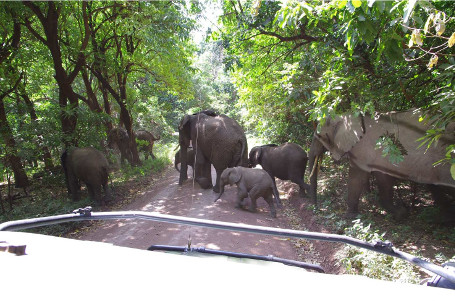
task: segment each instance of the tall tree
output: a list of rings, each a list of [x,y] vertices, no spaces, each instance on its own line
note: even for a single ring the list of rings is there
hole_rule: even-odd
[[[2,28],[0,47],[0,76],[2,79],[0,86],[0,133],[5,145],[5,160],[13,171],[16,187],[25,187],[29,186],[29,181],[18,154],[17,145],[11,128],[8,122],[5,106],[4,99],[14,91],[18,85],[22,77],[18,71],[13,67],[13,59],[17,52],[20,45],[21,33],[21,27],[15,17],[15,12],[5,7],[5,11],[1,11],[2,16],[1,20],[8,20]]]
[[[85,57],[84,52],[89,42],[90,32],[88,24],[88,19],[86,10],[87,6],[87,2],[77,3],[71,3],[71,7],[66,3],[50,1],[46,3],[39,3],[26,1],[22,3],[31,10],[38,20],[41,28],[27,16],[24,21],[25,25],[34,36],[48,48],[52,57],[55,73],[55,78],[59,87],[59,102],[61,109],[61,120],[65,146],[78,145],[74,133],[77,122],[77,116],[78,98],[72,87],[73,82],[83,66]],[[71,11],[80,12],[82,16],[81,22],[82,26],[81,30],[73,30],[72,35],[81,32],[80,39],[76,39],[75,44],[70,46],[80,49],[75,53],[68,52],[64,54],[69,56],[73,55],[75,56],[64,64],[61,47],[68,41],[64,41],[62,36],[63,31],[60,17],[63,9],[67,15],[66,18],[70,15]],[[44,32],[44,36],[39,33]]]

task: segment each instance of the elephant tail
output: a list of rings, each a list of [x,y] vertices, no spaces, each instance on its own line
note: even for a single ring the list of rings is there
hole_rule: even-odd
[[[237,159],[234,163],[233,167],[238,166],[242,166],[247,167],[248,163],[247,165],[247,162],[243,162],[243,155],[246,150],[247,146],[247,144],[245,140],[239,140],[238,142],[241,146],[241,150],[239,154],[238,155],[238,157],[236,156],[237,154],[233,154],[237,157]],[[246,165],[244,165],[245,163]]]

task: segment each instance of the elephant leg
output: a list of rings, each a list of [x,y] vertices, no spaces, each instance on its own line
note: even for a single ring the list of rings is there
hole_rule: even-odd
[[[265,196],[264,195],[264,200],[268,203],[270,211],[271,216],[275,218],[277,217],[276,209],[275,208],[274,204],[274,200],[271,193]]]
[[[251,198],[250,211],[252,212],[256,212],[257,206],[257,200],[261,195],[262,189],[258,186],[254,186],[249,192],[250,200]]]
[[[360,169],[356,166],[352,164],[349,169],[348,184],[347,210],[346,215],[349,219],[355,217],[358,213],[358,205],[360,196],[367,182],[369,177],[369,173]]]
[[[96,185],[88,184],[86,184],[90,199],[96,201],[97,203],[101,203],[101,187]]]
[[[112,194],[110,189],[107,183],[106,183],[102,185],[103,189],[105,195],[104,198],[101,198],[101,202],[103,206],[107,204],[105,203],[108,202],[112,200]]]
[[[194,177],[195,181],[199,184],[202,189],[208,189],[212,187],[211,168],[211,164],[205,159],[201,153],[200,152],[197,156],[196,161],[194,165],[195,166],[194,171]]]
[[[80,198],[79,192],[80,188],[80,184],[78,180],[75,175],[71,172],[68,172],[68,190],[72,197],[73,202],[74,201],[78,201]]]
[[[248,192],[243,189],[239,188],[237,189],[236,204],[235,208],[242,208],[244,199],[248,197]]]
[[[395,220],[399,221],[406,217],[407,211],[403,203],[398,204],[395,206],[393,202],[393,187],[395,183],[395,178],[389,175],[379,172],[373,172],[377,182],[379,195],[379,202],[382,207],[389,213],[391,213]]]
[[[298,185],[299,185],[299,195],[301,198],[306,197],[306,190],[310,191],[309,190],[309,185],[305,184],[303,178],[300,179],[294,179],[296,180],[292,181]]]
[[[438,217],[438,222],[445,224],[450,224],[454,222],[455,218],[455,208],[454,204],[455,198],[455,189],[453,188],[438,186],[440,185],[429,184],[427,186],[432,195],[434,202],[440,209],[439,211],[440,213]]]

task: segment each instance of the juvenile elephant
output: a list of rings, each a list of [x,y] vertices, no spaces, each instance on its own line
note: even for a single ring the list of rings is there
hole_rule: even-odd
[[[160,136],[156,137],[150,132],[145,130],[139,130],[135,132],[136,138],[136,140],[139,140],[138,147],[139,145],[139,151],[140,151],[144,152],[145,158],[146,161],[150,155],[154,160],[156,158],[154,154],[153,153],[153,148],[154,142],[160,139]]]
[[[189,147],[187,150],[187,164],[193,168],[193,172],[194,170],[194,159],[195,153],[192,147]],[[178,168],[178,164],[180,164],[180,150],[176,152],[175,156],[174,165],[176,170],[180,172],[180,169]]]
[[[279,196],[273,186],[273,180],[267,172],[261,169],[257,169],[241,167],[236,167],[232,168],[228,168],[223,171],[220,178],[220,192],[215,201],[221,198],[221,197],[224,192],[224,187],[228,184],[237,186],[237,198],[236,207],[240,207],[243,205],[244,199],[249,196],[251,200],[250,211],[255,212],[257,205],[257,199],[262,196],[268,204],[270,209],[271,216],[276,218],[276,211],[274,203],[274,198],[278,205],[279,203]]]
[[[259,163],[265,171],[270,175],[273,181],[273,187],[277,194],[278,194],[276,186],[275,177],[276,177],[282,180],[290,180],[300,186],[300,196],[305,196],[305,190],[310,186],[304,183],[304,176],[308,158],[307,153],[298,145],[294,143],[288,143],[288,142],[279,146],[272,144],[253,147],[249,154],[249,166],[254,167]]]
[[[86,148],[74,148],[69,151],[65,150],[61,157],[61,162],[65,173],[65,177],[69,194],[71,194],[73,201],[79,200],[80,181],[85,182],[90,198],[103,205],[105,205],[105,200],[111,197],[108,185],[108,180],[109,164],[103,153],[91,147]],[[103,187],[105,198],[101,198],[101,187]]]
[[[358,204],[360,195],[370,174],[374,172],[378,182],[380,202],[385,208],[390,213],[398,220],[402,219],[407,213],[406,208],[400,203],[394,204],[391,196],[392,178],[408,180],[419,183],[429,184],[442,190],[455,191],[455,182],[450,173],[450,167],[445,164],[434,165],[434,163],[444,158],[447,146],[455,143],[455,131],[446,131],[437,143],[433,143],[431,147],[419,147],[421,138],[430,127],[427,120],[419,122],[422,112],[416,109],[406,111],[385,113],[373,117],[365,116],[343,115],[332,119],[328,119],[319,132],[315,133],[312,147],[315,151],[310,150],[309,162],[310,170],[318,170],[312,167],[317,163],[317,157],[325,147],[336,161],[346,155],[349,159],[350,167],[348,180],[347,215],[352,217],[358,213]],[[376,146],[379,138],[391,138],[399,147],[403,156],[403,161],[393,165],[387,158],[382,155],[382,150]],[[312,197],[316,200],[316,181],[311,180]],[[453,123],[448,126],[453,128]]]
[[[179,185],[183,185],[183,181],[187,179],[187,169],[188,163],[186,154],[191,140],[194,151],[196,152],[194,166],[195,181],[204,189],[212,188],[211,164],[213,164],[217,174],[216,184],[213,188],[214,192],[219,192],[219,181],[222,171],[228,167],[243,166],[247,167],[248,162],[247,153],[248,149],[247,144],[247,140],[243,130],[239,124],[234,120],[225,115],[219,115],[212,111],[207,110],[191,115],[185,115],[182,119],[179,125],[179,137],[181,169],[180,172]]]
[[[125,158],[131,165],[132,163],[132,158],[131,145],[130,141],[129,136],[126,130],[123,128],[116,127],[116,128],[111,129],[108,135],[108,147],[114,149],[116,146],[119,150],[121,155],[121,164],[124,164]]]

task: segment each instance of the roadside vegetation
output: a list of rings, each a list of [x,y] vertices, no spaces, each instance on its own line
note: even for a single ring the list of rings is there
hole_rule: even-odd
[[[437,142],[445,128],[455,121],[455,7],[451,1],[366,1],[354,0],[332,1],[180,1],[0,2],[0,167],[0,221],[67,213],[79,207],[98,206],[84,196],[78,203],[72,203],[68,197],[59,155],[67,148],[93,146],[107,155],[113,167],[110,179],[116,197],[107,209],[115,209],[131,199],[135,191],[172,165],[178,139],[177,132],[179,121],[186,114],[210,108],[236,119],[246,131],[250,148],[257,144],[295,142],[308,151],[314,130],[329,116],[345,113],[363,114],[420,108],[429,116],[433,126],[422,138],[423,147]],[[344,219],[348,164],[336,165],[326,157],[319,185],[320,206],[306,205],[332,232],[368,240],[377,239],[391,240],[400,249],[442,263],[455,256],[455,229],[436,222],[438,208],[433,205],[430,195],[421,186],[402,181],[395,189],[395,197],[403,199],[410,209],[411,217],[398,225],[375,202],[377,196],[373,178],[361,204],[361,216],[354,221]],[[342,261],[345,271],[377,278],[388,277],[416,283],[420,275],[390,259],[348,248]],[[162,137],[154,146],[155,160],[134,155],[133,164],[119,164],[119,156],[106,146],[109,129],[118,126],[130,132],[144,128]],[[377,143],[394,164],[399,164],[402,154],[397,141],[385,139]],[[451,145],[439,163],[445,163],[455,179],[455,145]],[[64,225],[44,230],[62,236],[72,229]],[[137,143],[131,146],[137,154]]]

